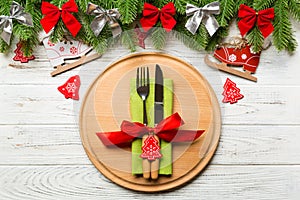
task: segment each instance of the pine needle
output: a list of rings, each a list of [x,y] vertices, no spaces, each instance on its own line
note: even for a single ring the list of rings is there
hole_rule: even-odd
[[[248,43],[250,44],[253,51],[256,52],[260,52],[262,50],[264,41],[264,38],[262,34],[256,25],[248,34],[246,38],[247,38]]]
[[[275,11],[274,28],[273,37],[273,41],[276,48],[280,51],[286,49],[289,51],[294,51],[297,45],[297,43],[293,35],[292,29],[292,25],[289,19],[288,4],[288,0],[282,0],[276,2],[274,7]]]
[[[131,1],[125,0],[118,0],[117,6],[119,11],[121,15],[121,20],[123,24],[129,24],[133,22],[136,18],[137,14],[137,11],[139,0],[129,0]]]
[[[236,14],[236,10],[235,7],[236,5],[234,0],[224,0],[219,3],[221,3],[221,7],[222,9],[220,15],[217,15],[216,18],[221,26],[223,27],[227,27],[235,14]]]
[[[275,1],[277,0],[255,0],[253,4],[254,9],[258,11],[259,10],[261,10],[269,8],[273,6]]]
[[[160,28],[154,28],[153,32],[152,33],[151,37],[153,44],[153,46],[157,49],[163,49],[166,43],[166,40],[167,34],[165,30],[166,29]]]
[[[288,3],[288,7],[291,14],[297,21],[300,21],[300,1],[298,0],[289,0]]]

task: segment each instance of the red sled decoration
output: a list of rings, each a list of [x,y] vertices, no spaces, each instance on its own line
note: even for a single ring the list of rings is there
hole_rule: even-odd
[[[239,49],[240,48],[229,47],[225,47],[223,46],[216,49],[214,53],[214,57],[223,63],[218,64],[213,62],[208,59],[208,56],[205,57],[205,60],[206,64],[210,66],[229,73],[233,74],[252,81],[258,81],[256,80],[258,79],[250,74],[255,73],[255,72],[258,66],[260,58],[260,51],[259,53],[255,53],[251,52],[251,49],[249,45],[245,45],[245,46]],[[242,67],[244,71],[245,72],[234,69],[229,66]]]
[[[80,78],[77,74],[76,76],[72,76],[72,77],[68,79],[66,83],[59,87],[58,88],[59,91],[64,95],[66,99],[70,98],[74,100],[79,100],[79,94],[80,82]]]
[[[144,142],[143,146],[142,147],[142,151],[141,158],[148,159],[149,161],[153,161],[162,157],[162,156],[159,151],[160,151],[159,142],[154,136],[155,135],[149,135]]]
[[[236,87],[236,84],[228,78],[227,79],[223,87],[224,88],[224,92],[222,94],[224,97],[225,98],[221,101],[224,103],[230,102],[230,104],[236,103],[236,102],[244,97],[241,93],[240,95],[240,89]]]

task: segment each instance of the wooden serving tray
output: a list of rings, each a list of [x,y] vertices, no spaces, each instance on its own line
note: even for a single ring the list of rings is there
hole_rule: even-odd
[[[176,57],[161,53],[139,53],[132,54],[113,63],[94,81],[88,90],[81,108],[80,119],[80,131],[82,142],[88,156],[97,169],[110,180],[124,187],[134,190],[148,192],[154,192],[166,190],[180,186],[190,180],[202,171],[212,157],[218,145],[221,127],[221,117],[219,105],[216,97],[211,87],[204,77],[192,66],[184,61]],[[123,120],[131,120],[129,108],[130,90],[130,79],[136,77],[136,68],[142,66],[148,66],[150,69],[150,76],[154,78],[155,64],[160,64],[165,78],[173,79],[174,89],[174,106],[173,111],[178,112],[185,121],[185,125],[180,128],[189,130],[204,129],[206,133],[192,144],[188,143],[173,144],[173,174],[170,176],[159,176],[157,181],[147,180],[142,177],[131,175],[131,152],[130,147],[122,148],[117,147],[109,148],[105,147],[97,137],[95,132],[112,131],[116,131],[120,130],[120,125]]]

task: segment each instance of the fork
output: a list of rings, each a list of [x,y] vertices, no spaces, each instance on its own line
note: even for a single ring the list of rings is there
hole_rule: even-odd
[[[148,66],[146,72],[145,67],[140,67],[142,68],[137,68],[136,81],[136,90],[139,95],[143,101],[143,123],[144,125],[148,125],[147,111],[146,106],[146,100],[149,94],[150,88],[149,70]]]
[[[136,81],[136,91],[143,101],[143,123],[144,125],[148,125],[147,111],[146,106],[146,100],[149,94],[150,88],[149,69],[147,66],[147,70],[146,72],[145,67],[140,67],[142,68],[137,68]],[[143,176],[145,179],[149,179],[150,178],[151,166],[150,162],[146,159],[143,159]],[[149,135],[144,135],[142,139],[142,143],[143,145],[145,141],[148,136]]]

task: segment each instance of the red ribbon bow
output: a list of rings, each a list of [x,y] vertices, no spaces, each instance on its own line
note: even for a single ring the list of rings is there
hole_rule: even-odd
[[[155,134],[160,138],[168,142],[191,142],[197,139],[203,134],[204,130],[178,130],[179,127],[185,123],[183,121],[178,113],[174,113],[174,114],[161,121],[155,128],[148,127],[138,122],[131,122],[124,120],[121,125],[121,131],[113,132],[104,132],[96,133],[99,138],[105,146],[111,146],[116,145],[121,146],[127,144],[131,142],[136,138],[141,138],[145,134],[151,132]]]
[[[176,10],[173,3],[171,2],[167,4],[161,9],[158,9],[158,8],[148,3],[144,3],[143,17],[140,20],[141,25],[145,31],[147,31],[156,24],[159,18],[160,18],[162,25],[165,29],[166,31],[170,32],[175,25],[176,25],[176,20],[171,16],[174,16],[176,12]]]
[[[258,27],[265,39],[267,37],[273,32],[274,28],[271,22],[274,18],[275,14],[274,13],[274,8],[271,8],[263,10],[257,12],[253,9],[241,3],[238,15],[238,17],[242,19],[238,22],[238,26],[240,30],[242,36],[243,36],[257,24]]]
[[[43,1],[41,6],[42,14],[45,15],[40,21],[46,33],[48,33],[57,23],[61,16],[61,18],[64,23],[73,36],[74,37],[76,36],[79,31],[81,27],[81,25],[77,19],[70,13],[73,12],[78,12],[78,8],[74,0],[70,0],[64,4],[61,9],[48,2]]]

